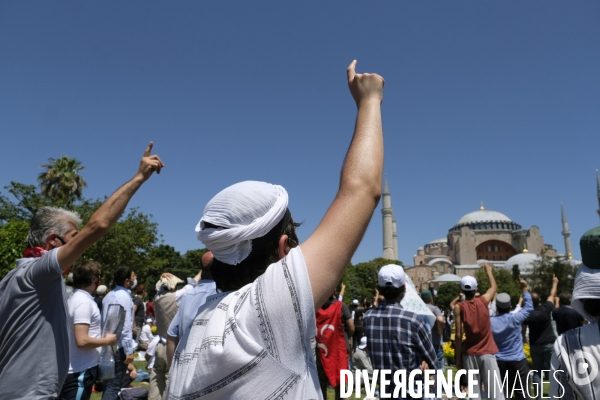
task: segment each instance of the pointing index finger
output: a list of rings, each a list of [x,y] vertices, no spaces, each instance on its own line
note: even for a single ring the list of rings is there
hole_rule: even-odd
[[[144,157],[146,157],[150,156],[152,148],[153,148],[153,142],[151,141],[146,149],[144,153]]]
[[[353,60],[347,69],[348,82],[352,82],[356,74],[355,68],[357,63],[357,60]]]

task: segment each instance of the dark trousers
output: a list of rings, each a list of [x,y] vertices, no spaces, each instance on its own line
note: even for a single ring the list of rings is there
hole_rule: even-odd
[[[360,339],[362,338],[363,334],[363,327],[361,326],[357,327],[356,326],[355,331],[353,336],[352,347],[352,352],[354,352],[359,344],[360,344]],[[350,353],[350,359],[352,358]]]
[[[111,379],[106,382],[105,389],[103,393],[102,400],[117,400],[119,391],[121,390],[125,375],[127,371],[127,365],[123,362],[125,362],[126,356],[124,351],[121,347],[115,355],[115,376]]]
[[[527,379],[530,370],[526,359],[523,360],[511,362],[497,360],[498,367],[503,379],[506,373],[508,377],[507,383],[508,382],[507,386],[503,391],[506,399],[510,399],[511,392],[513,396],[512,398],[515,399],[527,400],[531,399],[528,394],[528,389],[530,390],[529,393],[533,393],[527,386]],[[520,378],[520,382],[522,382],[522,388],[518,381],[517,374]],[[513,385],[516,390],[512,392]],[[523,389],[524,391],[518,390]]]
[[[68,374],[60,394],[60,400],[89,400],[92,392],[92,388],[97,378],[97,367],[92,367],[92,368],[76,373]]]

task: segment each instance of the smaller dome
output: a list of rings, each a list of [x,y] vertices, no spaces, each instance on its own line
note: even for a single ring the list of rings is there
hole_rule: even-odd
[[[518,265],[521,274],[526,275],[533,273],[534,262],[541,259],[538,255],[531,253],[520,253],[509,258],[504,264],[504,269],[511,271],[514,265]]]
[[[447,243],[447,238],[445,237],[443,238],[437,239],[430,242],[428,244],[445,243]]]
[[[443,262],[452,265],[452,262],[447,259],[443,258],[435,258],[427,263],[427,265],[431,266],[438,262]]]

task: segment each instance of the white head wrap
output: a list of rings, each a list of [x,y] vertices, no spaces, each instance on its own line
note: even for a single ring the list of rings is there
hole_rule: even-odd
[[[591,316],[586,312],[580,299],[588,298],[595,299],[600,299],[600,269],[592,269],[582,264],[576,275],[574,283],[573,298],[571,304],[572,307],[591,322],[597,320],[597,318]]]
[[[227,264],[236,265],[248,257],[252,249],[251,241],[265,235],[282,220],[286,212],[288,204],[288,194],[283,187],[263,182],[253,181],[245,181],[231,186],[221,191],[209,201],[204,210],[204,214],[195,229],[199,240],[211,251],[216,259]],[[206,228],[205,223],[212,224],[220,228]]]
[[[174,290],[178,284],[183,283],[183,280],[173,275],[169,277],[160,277],[155,286],[156,291],[162,291],[163,287],[169,290]]]

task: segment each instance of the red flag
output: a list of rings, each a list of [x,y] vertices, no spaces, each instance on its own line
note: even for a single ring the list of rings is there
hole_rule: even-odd
[[[340,370],[344,369],[348,369],[348,358],[342,323],[342,301],[336,301],[330,305],[327,309],[319,309],[316,314],[317,335],[316,339],[317,343],[318,354],[325,373],[330,383],[334,388],[340,385]]]

